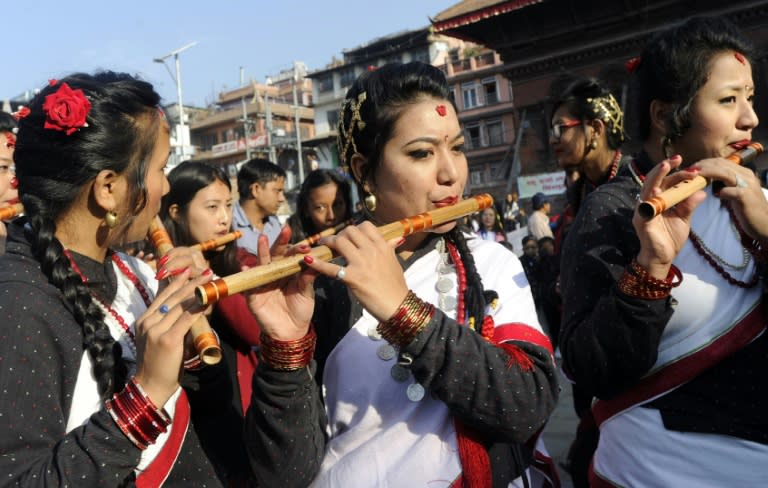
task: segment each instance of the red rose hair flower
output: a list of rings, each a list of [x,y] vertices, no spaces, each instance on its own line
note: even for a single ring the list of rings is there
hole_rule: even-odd
[[[44,124],[44,129],[52,129],[62,131],[68,136],[75,132],[80,128],[88,126],[86,119],[91,107],[91,104],[81,89],[72,90],[67,83],[62,83],[57,91],[45,97],[45,101],[42,108],[46,116],[46,120]]]

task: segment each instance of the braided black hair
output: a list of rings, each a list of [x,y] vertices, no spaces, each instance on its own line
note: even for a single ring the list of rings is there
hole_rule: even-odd
[[[128,176],[129,186],[129,206],[135,215],[144,207],[146,200],[145,176],[146,163],[155,145],[161,116],[158,110],[159,97],[150,85],[129,75],[110,72],[102,72],[92,75],[79,73],[49,84],[29,103],[30,114],[20,121],[14,157],[19,185],[19,192],[30,228],[26,234],[34,256],[50,283],[60,289],[65,300],[72,305],[75,319],[82,326],[84,346],[92,361],[99,394],[105,399],[125,384],[127,370],[122,358],[122,348],[112,337],[104,319],[104,314],[79,276],[73,269],[61,243],[56,236],[56,223],[81,195],[83,188],[105,169]],[[46,117],[42,107],[46,97],[59,89],[65,82],[74,90],[81,90],[92,105],[86,117],[88,125],[71,134],[43,127]],[[117,236],[123,236],[132,223],[132,215],[126,215],[114,231]]]

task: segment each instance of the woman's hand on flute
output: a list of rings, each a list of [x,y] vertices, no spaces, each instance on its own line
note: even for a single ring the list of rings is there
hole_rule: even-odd
[[[639,240],[641,248],[636,259],[651,275],[659,279],[666,279],[671,264],[687,240],[690,230],[690,220],[696,207],[705,199],[704,191],[698,191],[681,202],[650,219],[643,218],[636,209],[633,219],[633,224]],[[696,176],[698,172],[685,170],[669,174],[682,164],[681,156],[674,156],[659,163],[647,174],[640,193],[640,201],[646,201],[682,181]]]
[[[158,408],[163,406],[179,386],[179,381],[185,349],[185,339],[191,326],[204,313],[204,308],[199,306],[194,297],[194,288],[211,280],[209,275],[202,275],[192,279],[189,270],[185,270],[159,293],[142,316],[137,320],[135,328],[137,351],[137,366],[136,379]]]
[[[369,313],[378,320],[386,320],[394,314],[407,295],[408,291],[402,268],[396,256],[395,249],[402,242],[401,238],[385,240],[378,229],[371,222],[364,222],[357,226],[349,226],[336,235],[323,238],[319,243],[330,247],[335,253],[344,257],[348,263],[344,266],[343,279],[338,276],[340,268],[338,264],[316,261],[308,265],[320,273],[330,277],[341,279]]]
[[[305,336],[308,332],[314,308],[314,293],[313,284],[317,274],[310,269],[245,293],[249,307],[254,316],[261,326],[262,332],[274,339],[284,341],[296,340]],[[267,265],[273,260],[267,237],[261,234],[258,240],[258,254],[260,265]],[[290,230],[287,237],[290,238]]]
[[[721,182],[717,196],[722,200],[730,201],[736,216],[742,227],[752,238],[763,241],[768,241],[768,204],[760,182],[753,170],[747,167],[737,165],[727,159],[719,158],[713,158],[700,161],[691,167],[699,170],[699,174],[711,180]]]
[[[206,260],[199,250],[189,247],[179,246],[172,249],[165,254],[157,263],[157,271],[156,278],[160,281],[177,276],[185,270],[189,269],[191,277],[196,277],[205,272],[208,267]]]

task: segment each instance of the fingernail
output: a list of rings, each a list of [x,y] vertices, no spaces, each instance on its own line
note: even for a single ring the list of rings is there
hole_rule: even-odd
[[[676,160],[674,161],[680,160],[683,158],[678,154],[676,154],[669,158],[671,160],[669,161]]]
[[[211,268],[208,268],[204,270],[202,274],[208,276],[213,274],[213,272]]]
[[[177,276],[189,270],[189,267],[185,267],[183,268],[177,269],[170,272],[170,276]]]
[[[158,281],[164,279],[169,276],[169,271],[165,268],[161,268],[157,273],[155,277]]]
[[[306,264],[311,264],[314,262],[314,258],[310,255],[306,255],[303,259]]]
[[[164,256],[158,260],[158,264],[162,267],[163,266],[167,263],[170,258],[170,256],[168,255],[166,255]]]
[[[691,173],[697,173],[700,171],[699,168],[690,167],[686,167],[685,169],[684,167],[684,171]]]
[[[400,246],[406,241],[405,237],[401,237],[398,241],[396,245],[397,246],[399,247]]]
[[[305,251],[311,248],[310,247],[310,246],[306,244],[302,244],[298,246],[298,249],[301,251]]]

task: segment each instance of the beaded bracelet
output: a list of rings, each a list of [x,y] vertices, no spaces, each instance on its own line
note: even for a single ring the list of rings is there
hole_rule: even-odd
[[[306,367],[312,360],[314,353],[317,337],[316,333],[312,327],[309,331],[303,338],[292,341],[280,341],[274,339],[262,332],[260,336],[260,346],[261,362],[276,370],[297,370]]]
[[[679,286],[682,282],[682,275],[679,269],[675,265],[671,265],[668,275],[663,281],[652,276],[634,259],[631,264],[627,267],[617,284],[619,290],[626,295],[632,297],[652,300],[665,298],[669,296],[672,288]]]
[[[435,312],[435,307],[431,304],[424,301],[414,294],[410,289],[408,294],[393,316],[377,325],[377,329],[380,335],[388,342],[394,345],[403,347],[411,343],[416,336],[427,324],[432,318]]]
[[[155,442],[159,435],[165,432],[172,421],[164,409],[158,409],[134,378],[131,378],[122,391],[113,395],[112,399],[106,400],[105,407],[119,428],[134,445],[143,450]]]

